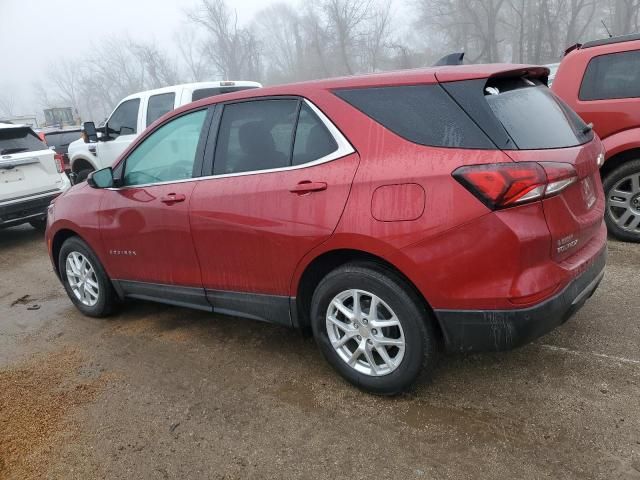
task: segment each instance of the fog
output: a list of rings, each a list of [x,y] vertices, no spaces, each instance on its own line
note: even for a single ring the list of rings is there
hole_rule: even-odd
[[[12,97],[14,105],[11,113],[15,115],[39,113],[43,106],[33,92],[33,81],[46,82],[47,70],[58,61],[65,59],[78,59],[91,54],[92,49],[108,39],[116,39],[127,35],[136,40],[150,40],[170,52],[175,52],[174,33],[185,26],[186,20],[185,11],[196,6],[198,0],[110,0],[106,2],[79,0],[0,0],[0,97]],[[263,0],[243,0],[229,3],[237,10],[239,23],[249,22],[258,11],[267,3]],[[0,115],[9,115],[0,105]]]
[[[254,80],[269,84],[363,73],[428,66],[445,54],[464,50],[467,63],[506,62],[536,64],[558,63],[568,45],[605,37],[608,29],[617,36],[638,31],[639,0],[248,0],[111,0],[107,3],[76,0],[0,0],[0,116],[11,118],[20,114],[42,115],[43,108],[72,106],[80,120],[102,120],[125,95],[143,90],[190,81],[221,80]]]

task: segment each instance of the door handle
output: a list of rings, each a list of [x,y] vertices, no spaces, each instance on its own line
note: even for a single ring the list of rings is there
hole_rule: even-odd
[[[323,191],[327,189],[327,183],[322,182],[301,181],[297,185],[290,189],[290,192],[295,193],[299,195],[302,195],[313,192]]]
[[[182,202],[186,200],[186,196],[184,194],[180,194],[170,193],[160,198],[160,202],[167,204],[172,204]]]

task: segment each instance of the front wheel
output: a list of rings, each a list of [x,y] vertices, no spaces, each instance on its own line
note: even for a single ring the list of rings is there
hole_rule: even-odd
[[[325,358],[346,380],[367,392],[384,395],[394,395],[406,390],[413,384],[420,373],[431,368],[435,361],[436,343],[433,324],[426,309],[406,282],[394,272],[373,263],[347,264],[329,273],[319,284],[312,299],[311,319],[315,339]]]
[[[111,314],[117,304],[117,297],[110,280],[97,257],[86,243],[77,237],[71,237],[65,241],[59,253],[58,264],[61,280],[69,297],[74,304],[83,314],[93,317],[103,317]]]
[[[631,242],[640,242],[640,159],[627,162],[607,175],[603,183],[604,190],[606,195],[606,206],[605,219],[609,232],[618,239]]]

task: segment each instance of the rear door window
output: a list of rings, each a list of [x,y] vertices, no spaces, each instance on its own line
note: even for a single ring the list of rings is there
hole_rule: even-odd
[[[0,155],[8,155],[16,153],[38,151],[46,150],[48,148],[30,128],[18,128],[8,128],[0,129]]]
[[[496,147],[470,118],[451,98],[439,84],[431,85],[364,88],[335,91],[336,95],[401,137],[418,144],[428,146],[479,149],[491,149]]]
[[[148,126],[167,113],[174,109],[175,99],[175,93],[171,92],[171,93],[160,94],[151,96],[148,101],[146,125]]]
[[[296,130],[295,140],[293,154],[292,165],[300,165],[320,159],[334,152],[338,149],[338,145],[330,133],[327,128],[307,104],[304,102],[301,108]]]
[[[512,79],[502,79],[487,83],[485,90],[485,98],[492,111],[518,148],[523,150],[565,148],[581,145],[593,139],[593,133],[586,125],[564,102],[558,98],[545,86],[536,81],[520,78]]]
[[[286,99],[288,100],[258,100],[225,105],[219,129],[214,160],[214,174],[229,174],[280,168],[289,166],[299,101]]]
[[[640,50],[609,54],[595,57],[590,61],[584,76],[579,95],[580,100],[584,101],[627,98],[640,98]]]

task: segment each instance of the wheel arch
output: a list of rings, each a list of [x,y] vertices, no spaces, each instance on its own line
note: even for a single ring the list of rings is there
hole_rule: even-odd
[[[59,264],[58,259],[62,246],[67,239],[74,237],[83,238],[77,232],[69,228],[62,228],[54,234],[52,239],[51,248],[51,256],[53,263],[56,275],[60,278]]]
[[[615,154],[608,158],[602,167],[600,171],[602,179],[605,179],[610,173],[614,171],[625,163],[632,160],[640,159],[640,142],[637,147],[632,148],[621,151]]]
[[[400,277],[408,286],[434,320],[434,325],[439,337],[438,341],[443,342],[443,331],[438,319],[428,301],[412,280],[395,265],[381,256],[367,251],[351,248],[337,248],[320,253],[308,263],[301,274],[295,290],[295,302],[292,306],[298,327],[307,330],[310,326],[310,313],[312,296],[319,283],[328,273],[337,268],[348,263],[359,262],[372,262],[384,269],[389,270]]]
[[[89,159],[83,156],[75,157],[71,162],[71,169],[73,173],[78,173],[83,170],[87,169],[96,170],[95,164]]]

